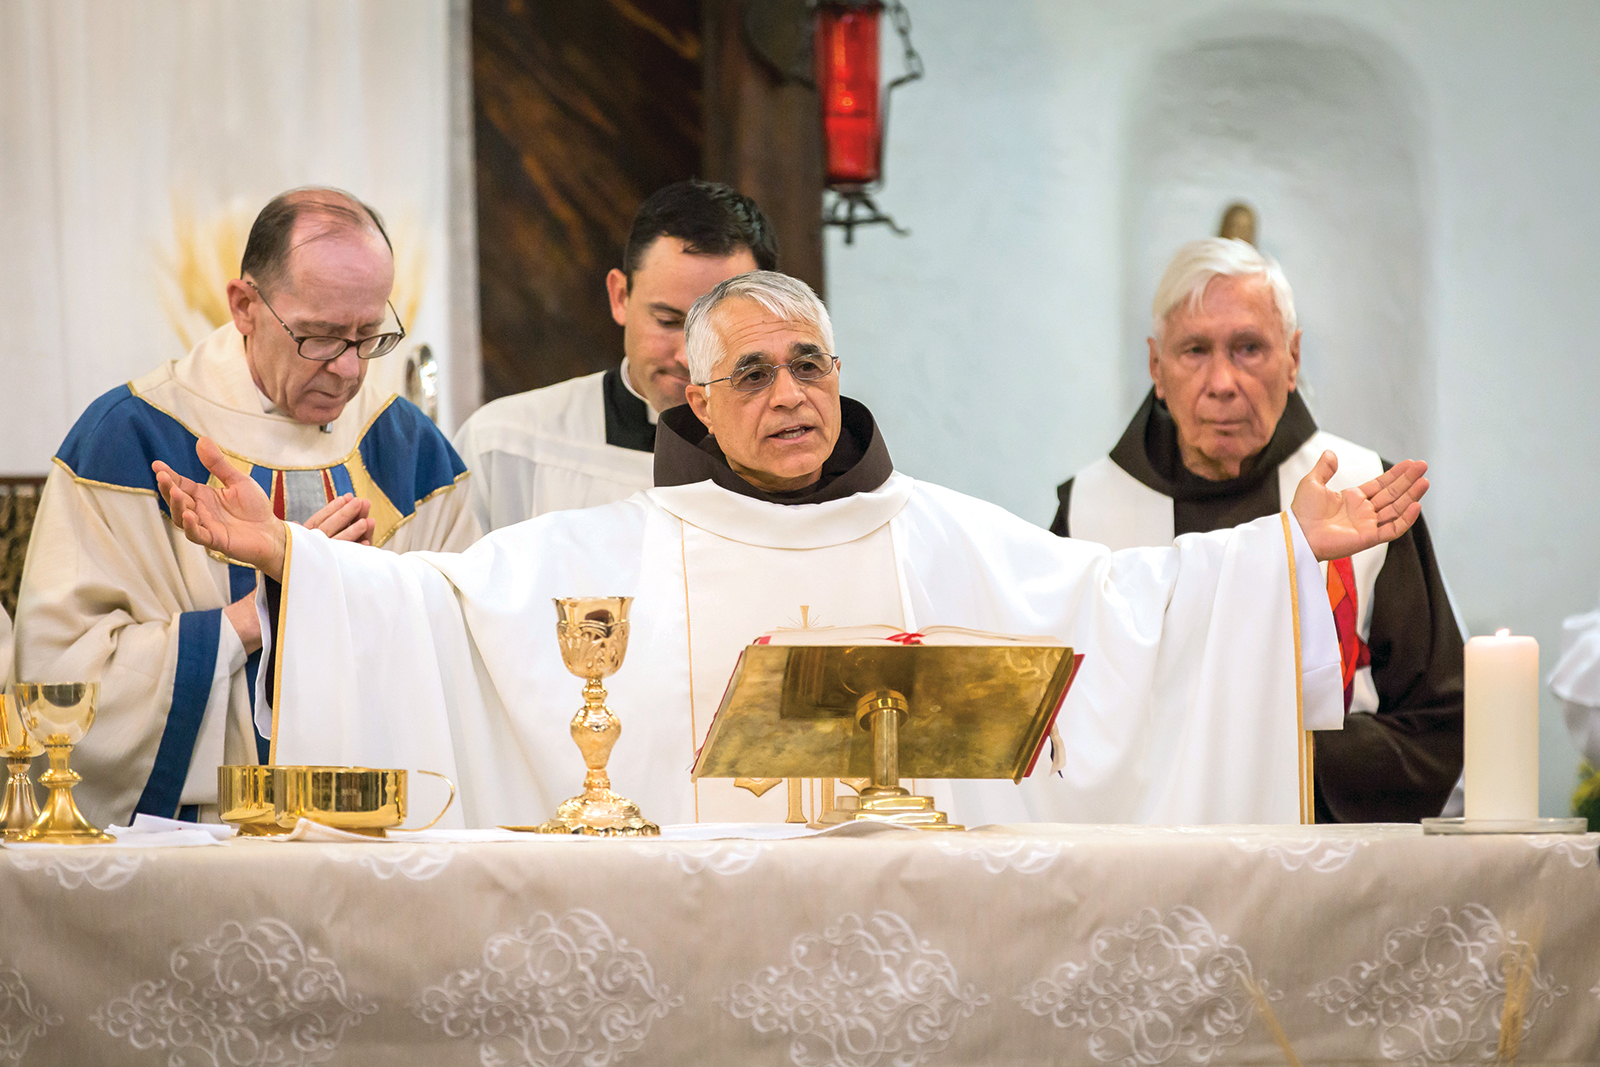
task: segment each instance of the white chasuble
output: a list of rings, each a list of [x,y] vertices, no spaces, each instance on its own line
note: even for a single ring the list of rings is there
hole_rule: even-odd
[[[726,782],[691,782],[689,771],[742,648],[767,631],[799,625],[946,626],[1059,639],[1087,657],[1058,717],[1064,770],[1052,776],[1044,759],[1021,787],[1007,781],[935,783],[930,790],[954,821],[1294,822],[1300,809],[1299,729],[1338,726],[1344,711],[1332,614],[1321,592],[1319,568],[1294,520],[1285,513],[1230,530],[1181,537],[1170,547],[1111,552],[1102,546],[1056,537],[987,503],[894,473],[879,489],[820,504],[780,505],[745,497],[706,482],[656,489],[605,507],[555,513],[497,531],[463,554],[375,554],[294,527],[277,624],[271,726],[280,763],[349,763],[437,770],[457,780],[462,802],[447,822],[471,826],[541,822],[582,785],[583,763],[567,729],[583,686],[560,662],[551,597],[633,595],[627,658],[605,685],[623,730],[609,765],[613,786],[658,823],[783,819],[788,808],[782,787],[759,798]]]
[[[618,501],[653,485],[653,454],[607,444],[602,371],[542,388],[497,399],[476,410],[458,430],[452,442],[474,475],[470,488],[473,514],[486,533],[551,511],[598,506]]]
[[[696,752],[703,743],[730,679],[732,661],[759,635],[781,628],[882,623],[904,629],[901,592],[889,520],[904,504],[910,485],[907,479],[902,491],[885,495],[871,507],[841,510],[832,517],[803,512],[786,524],[743,506],[744,499],[706,482],[652,491],[651,497],[682,522],[685,621],[690,659],[692,728]],[[703,779],[693,785],[696,821],[735,822],[782,820],[788,811],[788,784],[759,795],[726,779]],[[718,507],[726,499],[742,502],[730,508]],[[790,510],[803,506],[765,505]]]
[[[1174,499],[1140,482],[1109,457],[1103,457],[1074,476],[1067,526],[1071,536],[1100,543],[1116,550],[1132,547],[1166,545],[1174,541]],[[1320,429],[1279,465],[1276,475],[1280,502],[1291,502],[1300,481],[1312,470],[1324,451],[1333,451],[1339,460],[1338,470],[1327,484],[1336,491],[1357,487],[1383,474],[1383,463],[1378,453]],[[1356,633],[1363,645],[1370,640],[1376,580],[1387,558],[1388,544],[1381,544],[1351,556],[1357,606]],[[1352,685],[1351,712],[1376,712],[1380,701],[1369,663],[1356,670]],[[1318,589],[1326,590],[1328,564],[1322,563]]]

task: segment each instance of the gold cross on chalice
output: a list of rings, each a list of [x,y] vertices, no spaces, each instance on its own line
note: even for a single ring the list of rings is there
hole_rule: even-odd
[[[628,613],[632,597],[554,598],[558,618],[557,636],[564,663],[570,672],[586,680],[583,692],[585,702],[571,721],[571,735],[582,753],[587,770],[583,792],[561,804],[555,817],[538,827],[540,833],[586,834],[600,836],[657,836],[660,828],[643,817],[637,805],[612,791],[606,769],[610,754],[621,732],[620,721],[605,704],[606,691],[600,683],[620,667],[626,651],[629,630]]]

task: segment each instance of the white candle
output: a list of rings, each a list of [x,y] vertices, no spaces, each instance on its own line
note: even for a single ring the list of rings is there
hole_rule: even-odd
[[[1538,818],[1538,731],[1539,675],[1537,642],[1532,637],[1512,636],[1504,628],[1492,636],[1473,637],[1465,645],[1465,817],[1469,820]]]

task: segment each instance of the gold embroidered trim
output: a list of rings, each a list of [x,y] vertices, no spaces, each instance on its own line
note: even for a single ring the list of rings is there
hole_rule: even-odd
[[[464,470],[461,474],[457,475],[450,484],[440,486],[415,502],[414,508],[419,507],[435,498],[459,485],[471,475],[471,470]]]
[[[1304,727],[1304,707],[1301,639],[1297,571],[1289,514],[1285,511],[1280,513],[1284,533],[1288,565],[1295,667],[1296,715],[1298,745],[1299,804],[1301,825],[1309,825],[1315,822],[1314,799],[1314,787],[1308,788],[1311,778],[1311,735]]]
[[[278,466],[274,463],[257,460],[243,454],[222,447],[220,443],[213,440],[225,454],[242,462],[279,471],[317,471],[348,463],[358,454],[360,445],[375,422],[398,398],[397,394],[392,394],[366,422],[356,436],[356,444],[350,453],[332,463],[303,466]],[[196,437],[209,436],[198,432],[183,420],[135,391],[133,394],[151,407],[170,418]]]
[[[273,692],[271,730],[268,765],[277,765],[278,730],[283,678],[284,637],[289,604],[289,585],[293,537],[289,522],[284,522],[286,540],[283,570],[280,582],[280,602],[275,636]]]
[[[283,466],[257,461],[250,457],[223,447],[218,442],[218,448],[248,475],[255,466],[279,472],[330,470],[335,467],[344,466],[354,482],[359,480],[365,483],[360,489],[370,489],[370,493],[357,491],[355,495],[368,499],[381,515],[372,517],[380,530],[372,542],[374,547],[383,547],[397,531],[414,517],[418,508],[438,496],[457,487],[471,474],[470,469],[454,477],[450,483],[438,487],[414,503],[412,512],[403,516],[378,486],[359,458],[360,445],[377,419],[399,398],[392,394],[387,401],[370,417],[357,436],[355,448],[343,457],[325,465],[299,466]],[[57,456],[52,460],[61,466],[77,483],[116,491],[155,496],[160,494],[155,490],[111,484],[80,477]],[[131,393],[146,404],[170,418],[196,437],[202,436],[180,418],[136,392]],[[220,562],[235,562],[214,551],[207,554]],[[386,509],[397,517],[389,523],[382,522],[389,516],[381,514]],[[355,476],[358,468],[362,477]],[[212,484],[214,476],[206,483]]]
[[[441,486],[416,502],[412,512],[402,517],[397,521],[378,539],[373,542],[373,547],[384,547],[399,529],[407,524],[417,515],[418,509],[425,504],[444,493],[457,488],[472,472],[468,470],[459,475],[449,484]]]
[[[141,495],[158,496],[158,491],[140,487],[124,486],[99,481],[78,476],[59,456],[54,456],[51,461],[60,466],[77,484],[115,491]]]
[[[685,524],[680,517],[680,557],[682,568],[685,599],[685,626],[690,692],[689,692],[691,724],[691,755],[696,752],[698,734],[694,703],[692,643],[692,624],[690,612],[689,587],[686,553],[686,541]],[[695,823],[699,823],[698,791],[699,785],[698,779],[694,779],[692,783],[694,802]]]

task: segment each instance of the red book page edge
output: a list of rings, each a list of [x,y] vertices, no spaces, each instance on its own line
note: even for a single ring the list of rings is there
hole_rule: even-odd
[[[725,685],[724,691],[718,705],[718,709],[713,716],[713,722],[709,725],[704,739],[696,749],[690,768],[690,774],[691,780],[696,780],[696,772],[706,743],[710,738],[723,705],[726,701],[735,679],[739,676],[745,653],[741,650],[734,669]],[[764,645],[769,643],[769,638],[757,638],[754,644]],[[692,707],[693,697],[692,692],[690,698]]]
[[[1030,777],[1034,770],[1041,754],[1049,740],[1050,732],[1053,728],[1061,708],[1081,666],[1084,658],[1084,654],[1076,654],[1073,658],[1073,666],[1067,684],[1064,688],[1055,708],[1051,713],[1044,732],[1025,773],[1024,778]]]

